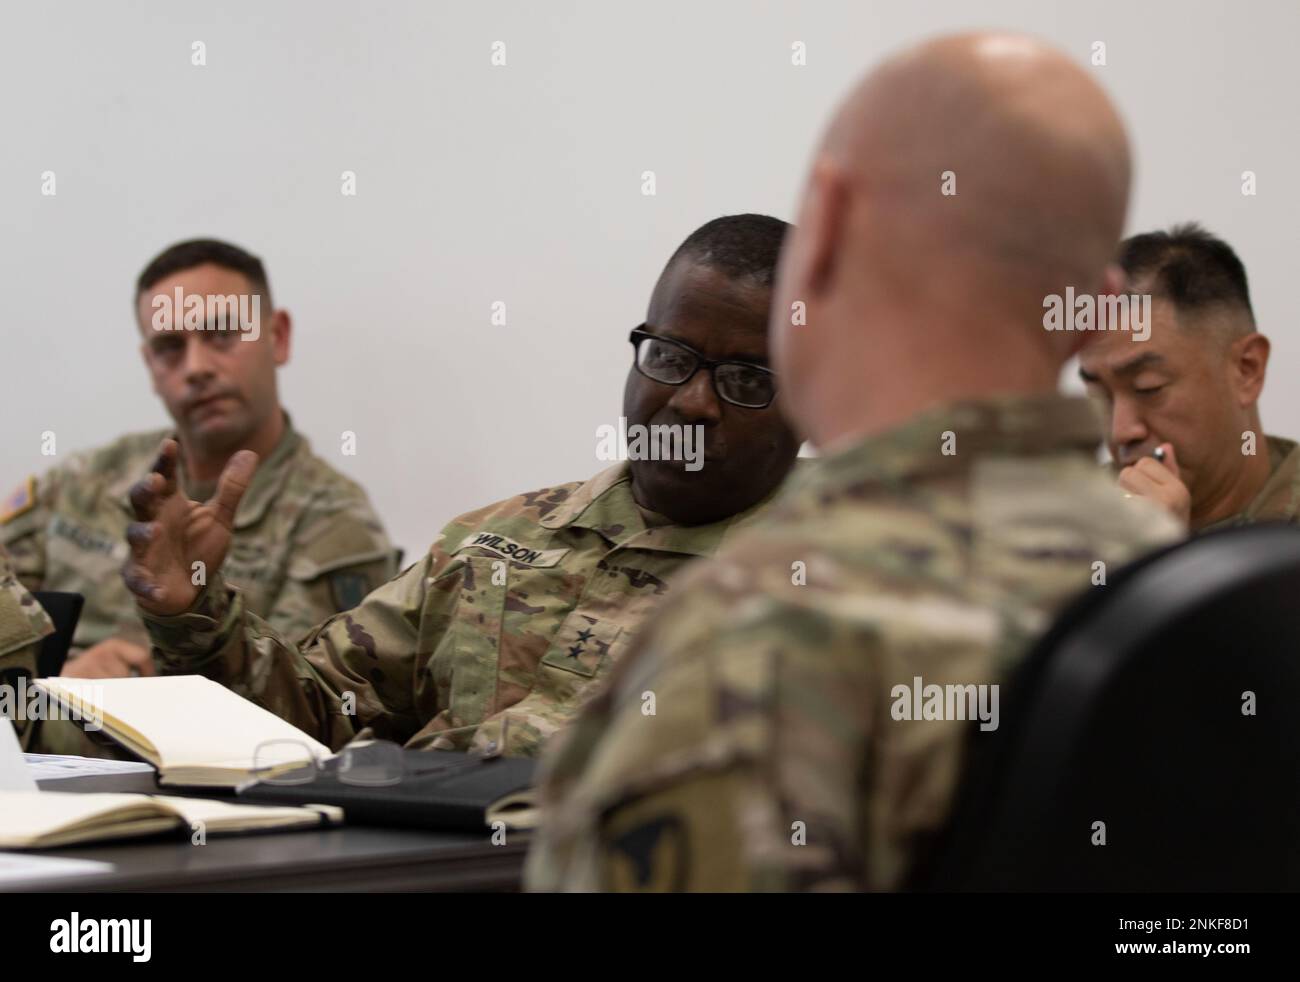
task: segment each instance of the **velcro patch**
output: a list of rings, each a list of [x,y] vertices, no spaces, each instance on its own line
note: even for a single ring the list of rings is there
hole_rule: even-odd
[[[329,581],[332,599],[337,611],[342,612],[358,606],[370,591],[369,579],[363,574],[347,571],[330,574]]]
[[[471,534],[453,551],[453,555],[470,548],[482,549],[525,566],[547,568],[556,566],[568,553],[570,549],[539,550],[528,547],[508,537],[488,531]]]
[[[684,822],[677,815],[661,815],[645,821],[613,838],[603,857],[603,889],[624,892],[680,892],[685,889],[687,881],[686,870],[690,860],[688,839]]]
[[[36,503],[35,480],[34,476],[28,476],[23,484],[16,489],[0,503],[0,524],[5,524],[32,509]]]

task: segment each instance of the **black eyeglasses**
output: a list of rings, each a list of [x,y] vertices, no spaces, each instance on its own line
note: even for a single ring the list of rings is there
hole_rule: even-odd
[[[410,753],[394,742],[369,740],[352,743],[343,748],[337,756],[318,757],[312,749],[295,739],[278,739],[259,743],[255,750],[250,779],[236,788],[237,794],[257,784],[276,785],[309,784],[328,772],[342,784],[360,786],[391,786],[411,777],[443,775],[445,779],[501,757],[508,732],[509,716],[503,720],[501,738],[472,750],[450,763],[426,767],[412,767]]]
[[[709,369],[715,392],[722,401],[745,408],[767,408],[776,395],[775,374],[767,368],[743,361],[713,361],[681,342],[650,334],[642,325],[630,332],[630,340],[635,350],[634,365],[638,372],[651,380],[668,385],[682,385],[691,380],[700,368]]]

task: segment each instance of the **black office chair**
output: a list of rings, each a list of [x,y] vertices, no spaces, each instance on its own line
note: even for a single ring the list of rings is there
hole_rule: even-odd
[[[1093,587],[1064,612],[1002,692],[999,730],[982,733],[972,725],[967,766],[946,834],[911,884],[925,890],[1226,891],[1300,889],[1300,528],[1264,524],[1212,533],[1153,554],[1110,577],[1107,585]],[[1104,822],[1105,845],[1095,845],[1096,822]],[[1254,694],[1254,716],[1243,713],[1248,693]]]
[[[84,596],[78,593],[49,591],[36,591],[33,596],[51,618],[55,631],[43,640],[37,656],[37,677],[42,678],[58,676],[65,663],[72,644],[75,631],[84,602]]]

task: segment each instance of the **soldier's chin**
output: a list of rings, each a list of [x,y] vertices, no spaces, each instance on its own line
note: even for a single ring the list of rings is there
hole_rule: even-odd
[[[670,483],[676,485],[700,485],[717,478],[719,469],[715,463],[705,459],[697,461],[675,460],[636,460],[629,462],[634,474],[641,480]]]
[[[187,435],[194,441],[215,449],[239,449],[244,440],[245,429],[235,416],[225,413],[208,413],[190,421]]]
[[[642,504],[677,521],[699,522],[718,512],[721,500],[726,496],[726,483],[722,468],[705,460],[700,469],[688,470],[684,461],[665,461],[644,460],[630,462],[635,483],[653,499]]]

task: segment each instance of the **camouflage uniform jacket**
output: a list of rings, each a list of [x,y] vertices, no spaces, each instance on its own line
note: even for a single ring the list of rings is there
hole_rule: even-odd
[[[414,748],[455,749],[499,738],[502,721],[509,716],[505,745],[510,754],[529,754],[570,717],[626,649],[668,590],[668,578],[692,558],[711,554],[726,534],[751,520],[762,504],[722,522],[694,527],[667,525],[648,528],[633,498],[628,467],[620,463],[589,480],[522,494],[462,516],[447,524],[424,558],[366,598],[357,608],[323,623],[297,648],[249,610],[241,595],[214,576],[188,613],[144,619],[169,673],[201,673],[225,684],[335,748],[363,729]]]
[[[282,440],[259,466],[237,511],[231,551],[222,572],[245,592],[247,606],[287,636],[300,636],[325,617],[355,604],[394,574],[396,555],[362,488],[313,454],[307,440],[287,425]],[[125,530],[132,517],[128,494],[130,487],[148,473],[167,430],[123,437],[103,448],[79,454],[39,479],[30,478],[7,500],[0,522],[0,542],[9,550],[15,570],[28,589],[83,593],[85,601],[73,645],[80,650],[113,637],[147,645],[147,636],[133,600],[122,581],[119,570],[127,555]],[[214,488],[187,485],[182,464],[179,475],[182,488],[194,499],[205,500]]]
[[[55,628],[46,612],[23,586],[15,575],[4,550],[0,546],[0,715],[12,720],[23,745],[27,745],[35,728],[27,725],[27,682],[37,674],[37,657],[41,639],[53,632]]]
[[[244,590],[247,605],[287,637],[300,637],[321,620],[356,603],[395,573],[396,555],[362,488],[313,454],[308,443],[286,420],[285,434],[275,448],[259,465],[236,513],[231,550],[223,572]],[[81,593],[86,600],[73,641],[73,654],[112,637],[146,645],[149,639],[119,572],[128,552],[124,534],[132,516],[128,495],[130,487],[147,473],[168,430],[126,436],[103,448],[79,454],[39,479],[30,478],[9,498],[0,517],[0,543],[9,549],[15,572],[28,589]],[[85,735],[72,721],[42,723],[28,739],[30,749],[41,752],[116,757],[124,756],[105,737]],[[187,484],[182,462],[179,485],[194,499],[206,500],[215,487]],[[13,658],[0,654],[0,673],[12,667]]]
[[[1100,428],[1088,402],[1054,395],[963,403],[934,411],[815,463],[790,485],[762,525],[735,540],[716,559],[689,569],[637,647],[544,759],[542,829],[528,862],[526,881],[532,889],[724,890],[893,889],[901,886],[928,837],[942,827],[956,783],[968,722],[899,717],[899,697],[920,679],[927,685],[999,684],[1066,601],[1096,578],[1095,562],[1120,565],[1142,548],[1182,534],[1174,520],[1145,501],[1127,500],[1094,463]]]
[[[1300,521],[1300,448],[1293,440],[1267,435],[1266,442],[1270,458],[1270,477],[1249,505],[1239,514],[1215,523],[1201,530],[1273,521],[1292,522]]]

